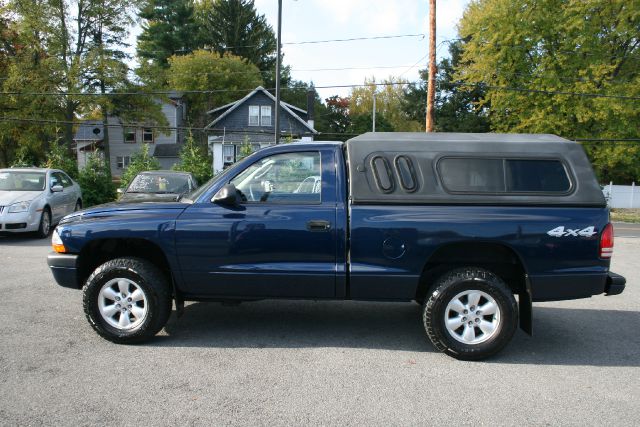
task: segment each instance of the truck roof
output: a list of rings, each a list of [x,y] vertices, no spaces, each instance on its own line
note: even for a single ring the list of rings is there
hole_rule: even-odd
[[[395,133],[365,133],[346,142],[350,192],[354,204],[488,204],[582,206],[606,206],[606,202],[584,150],[578,143],[551,134]]]

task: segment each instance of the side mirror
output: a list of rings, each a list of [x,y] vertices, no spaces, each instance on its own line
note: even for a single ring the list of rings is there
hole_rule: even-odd
[[[63,190],[63,186],[58,184],[51,187],[51,192],[55,193],[58,192],[62,192]]]
[[[226,184],[216,193],[212,200],[212,202],[222,205],[232,206],[236,206],[241,203],[241,199],[238,191],[233,184]]]

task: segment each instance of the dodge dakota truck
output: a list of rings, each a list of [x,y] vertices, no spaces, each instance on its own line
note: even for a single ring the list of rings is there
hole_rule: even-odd
[[[248,156],[177,202],[101,205],[66,216],[54,230],[48,264],[58,285],[82,289],[84,310],[90,324],[100,336],[117,343],[135,343],[151,338],[164,327],[174,304],[179,315],[186,301],[236,302],[278,298],[324,300],[412,301],[422,304],[422,321],[426,334],[436,349],[459,359],[480,359],[495,354],[509,342],[518,326],[531,334],[532,302],[584,298],[602,294],[621,294],[626,279],[609,271],[613,247],[613,231],[606,202],[581,145],[552,135],[430,133],[368,133],[344,142],[303,142],[271,146]]]

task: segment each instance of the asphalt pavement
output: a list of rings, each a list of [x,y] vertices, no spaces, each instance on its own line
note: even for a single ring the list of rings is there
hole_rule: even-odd
[[[637,425],[640,418],[640,269],[640,239],[618,237],[612,270],[627,277],[627,288],[622,295],[535,305],[533,338],[519,331],[510,344],[499,356],[484,362],[460,362],[434,351],[421,328],[419,305],[406,303],[263,301],[232,307],[211,303],[190,303],[181,319],[172,318],[159,336],[147,345],[119,346],[99,338],[88,325],[81,309],[81,292],[62,288],[54,284],[45,262],[49,242],[27,238],[0,238],[0,424],[5,425],[319,425],[468,425]]]
[[[614,230],[614,236],[617,237],[636,237],[636,238],[640,237],[640,224],[636,223],[613,222]]]

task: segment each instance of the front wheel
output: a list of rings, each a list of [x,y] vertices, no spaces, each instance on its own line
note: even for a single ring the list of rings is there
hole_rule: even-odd
[[[423,312],[423,323],[429,339],[437,349],[458,359],[467,360],[479,360],[490,356],[501,350],[511,339],[517,327],[518,315],[517,304],[511,291],[501,279],[490,271],[479,268],[460,268],[448,272],[437,279],[424,305]]]
[[[167,321],[171,311],[171,293],[169,284],[160,270],[154,265],[146,260],[135,258],[117,258],[100,265],[87,280],[83,288],[83,305],[86,316],[93,329],[104,338],[113,342],[125,344],[145,341],[160,331]]]
[[[43,208],[38,229],[36,233],[39,238],[46,238],[49,236],[51,225],[51,214],[48,208]]]

